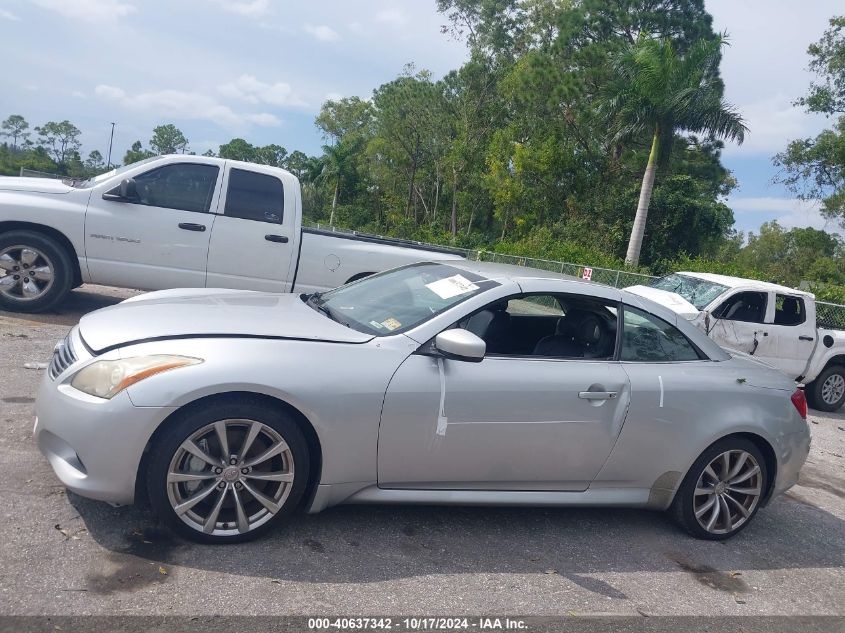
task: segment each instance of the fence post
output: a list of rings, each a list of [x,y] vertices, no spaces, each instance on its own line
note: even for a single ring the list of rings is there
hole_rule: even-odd
[[[617,270],[616,278],[615,282],[614,287],[618,288],[619,284],[619,279],[621,271],[619,271]]]

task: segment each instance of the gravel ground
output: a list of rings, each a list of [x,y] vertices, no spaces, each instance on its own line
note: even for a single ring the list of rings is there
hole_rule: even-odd
[[[721,615],[845,615],[845,414],[810,413],[813,447],[798,486],[760,512],[753,525],[728,543],[700,542],[687,537],[660,513],[630,510],[377,507],[338,507],[318,515],[298,517],[259,542],[225,547],[191,545],[159,529],[144,509],[111,507],[66,493],[32,442],[33,400],[44,370],[24,368],[26,363],[47,362],[54,344],[84,312],[117,302],[133,292],[87,286],[76,291],[59,314],[24,316],[0,312],[0,488],[3,500],[0,521],[0,615],[240,615],[324,614]]]

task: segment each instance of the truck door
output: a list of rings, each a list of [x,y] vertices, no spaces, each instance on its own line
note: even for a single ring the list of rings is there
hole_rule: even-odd
[[[720,345],[726,348],[757,355],[758,349],[768,335],[765,320],[768,302],[768,293],[757,291],[742,291],[733,294],[726,298],[712,313],[713,322],[710,328],[709,335]]]
[[[85,227],[85,247],[88,269],[93,283],[152,290],[185,287],[204,287],[206,283],[206,264],[212,225],[215,217],[210,211],[216,207],[220,189],[221,171],[217,165],[186,162],[174,162],[133,175],[138,195],[130,199],[117,199],[117,188],[111,182],[93,191],[86,214]]]
[[[296,209],[295,186],[286,187],[279,174],[268,168],[265,172],[260,166],[248,169],[226,162],[224,184],[225,198],[220,206],[211,236],[208,257],[207,287],[222,287],[274,292],[289,292],[295,263],[296,227]]]
[[[804,298],[798,295],[776,293],[772,292],[769,296],[769,309],[767,313],[766,324],[769,335],[761,344],[756,355],[779,368],[791,378],[796,378],[804,374],[807,364],[816,344],[815,322],[808,319],[807,309]]]

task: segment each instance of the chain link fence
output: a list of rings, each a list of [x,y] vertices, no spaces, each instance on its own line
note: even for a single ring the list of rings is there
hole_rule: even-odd
[[[586,279],[618,288],[622,288],[635,285],[647,285],[656,277],[649,275],[620,270],[586,266],[578,264],[528,257],[523,257],[487,251],[476,251],[470,259],[529,267],[563,274],[582,279]]]
[[[845,330],[845,305],[816,301],[817,321],[818,327],[828,329]]]

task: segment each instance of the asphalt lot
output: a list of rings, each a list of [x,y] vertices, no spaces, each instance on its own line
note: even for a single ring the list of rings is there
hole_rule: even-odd
[[[417,614],[626,615],[845,615],[845,414],[810,413],[813,446],[799,486],[763,510],[749,529],[725,544],[691,540],[660,513],[616,510],[380,507],[338,507],[318,515],[300,516],[259,542],[225,547],[201,546],[182,541],[159,529],[144,509],[111,507],[66,493],[32,442],[33,400],[44,370],[25,368],[25,364],[48,362],[53,345],[84,312],[117,302],[132,292],[86,286],[76,291],[60,314],[25,316],[0,312],[0,488],[3,500],[0,523],[0,615],[143,615]]]

